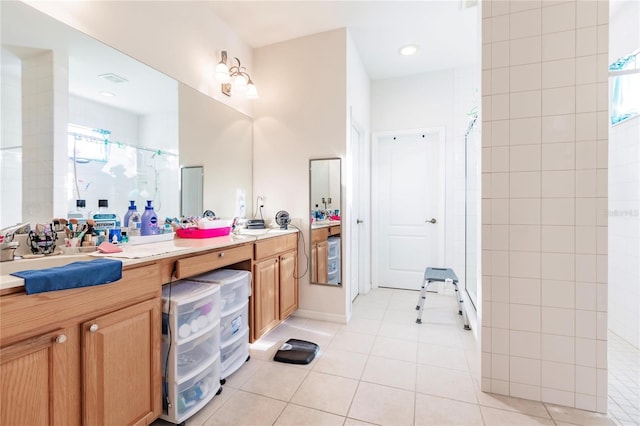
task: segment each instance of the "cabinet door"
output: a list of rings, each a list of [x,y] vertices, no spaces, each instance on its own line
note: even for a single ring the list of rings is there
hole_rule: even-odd
[[[317,283],[328,283],[328,241],[327,240],[317,243]]]
[[[80,406],[79,402],[80,390],[80,358],[79,332],[77,328],[62,329],[20,342],[0,350],[0,425],[80,425]]]
[[[280,284],[279,289],[280,301],[280,320],[282,321],[298,308],[297,253],[293,251],[280,256],[279,276]]]
[[[317,253],[317,243],[313,243],[312,245],[311,252],[311,282],[313,283],[317,283],[318,281],[318,271],[317,266],[318,262]]]
[[[279,293],[278,289],[279,283],[279,267],[278,269],[279,258],[276,257],[257,262],[254,264],[254,290],[251,297],[255,298],[254,305],[254,341],[279,323]]]
[[[156,298],[103,316],[83,324],[84,405],[83,416],[85,425],[116,425],[149,424],[161,414],[161,319],[160,314],[161,298]]]

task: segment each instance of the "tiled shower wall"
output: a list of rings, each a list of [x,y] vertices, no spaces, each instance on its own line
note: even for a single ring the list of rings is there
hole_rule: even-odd
[[[607,337],[607,121],[608,1],[482,1],[482,236],[483,303],[482,308],[482,389],[486,391],[606,413],[607,393],[606,341]]]

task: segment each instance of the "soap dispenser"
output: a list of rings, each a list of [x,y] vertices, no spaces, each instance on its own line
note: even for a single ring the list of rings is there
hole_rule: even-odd
[[[124,227],[129,227],[130,217],[131,217],[133,212],[137,211],[137,208],[134,200],[131,200],[127,211],[124,217],[123,224]]]
[[[158,219],[152,205],[152,200],[147,200],[147,204],[145,207],[145,211],[142,215],[141,226],[141,230],[140,232],[142,236],[155,235],[159,233],[158,223]]]

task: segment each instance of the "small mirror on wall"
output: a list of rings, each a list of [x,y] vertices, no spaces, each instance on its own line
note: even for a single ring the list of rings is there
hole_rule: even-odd
[[[197,166],[195,167],[181,167],[181,184],[180,188],[181,192],[181,209],[180,207],[181,216],[189,217],[190,216],[201,216],[203,213],[203,166]]]
[[[310,159],[310,198],[309,203],[310,207],[311,263],[311,283],[340,286],[342,282],[341,267],[341,171],[341,158],[336,158]]]

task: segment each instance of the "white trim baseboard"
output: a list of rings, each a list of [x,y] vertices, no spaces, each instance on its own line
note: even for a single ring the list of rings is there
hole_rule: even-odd
[[[297,309],[291,316],[302,318],[316,320],[332,322],[334,323],[347,324],[347,320],[345,315],[339,314],[334,314],[315,311]]]

